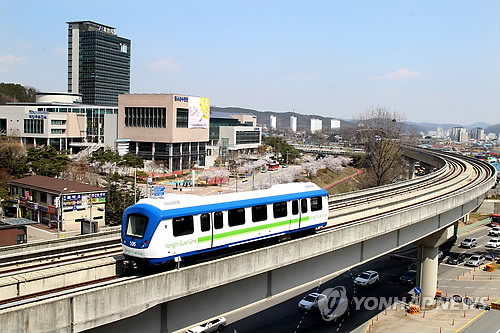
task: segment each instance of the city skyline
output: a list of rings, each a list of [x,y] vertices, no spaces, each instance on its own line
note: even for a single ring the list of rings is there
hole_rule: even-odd
[[[500,77],[498,56],[500,52],[499,2],[485,1],[480,5],[463,1],[404,3],[389,1],[383,3],[317,2],[306,6],[298,2],[254,2],[250,5],[227,2],[208,4],[197,2],[169,3],[151,2],[147,7],[112,1],[83,7],[63,2],[54,1],[42,4],[35,3],[22,7],[20,3],[5,3],[0,28],[4,32],[0,48],[0,82],[11,82],[32,86],[42,91],[66,91],[67,77],[67,21],[90,20],[117,27],[117,33],[130,39],[132,43],[131,74],[131,93],[178,93],[209,97],[214,106],[247,108],[262,111],[287,111],[350,120],[372,107],[382,106],[404,116],[408,121],[462,124],[466,125],[481,121],[492,124],[498,124]]]

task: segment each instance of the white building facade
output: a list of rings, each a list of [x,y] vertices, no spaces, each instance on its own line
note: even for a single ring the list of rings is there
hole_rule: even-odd
[[[322,120],[314,118],[312,118],[311,121],[311,132],[321,131],[322,129]]]
[[[291,116],[290,119],[290,127],[293,132],[296,132],[297,130],[297,117],[293,116]]]
[[[272,129],[276,129],[276,116],[272,115],[270,115],[270,128]]]

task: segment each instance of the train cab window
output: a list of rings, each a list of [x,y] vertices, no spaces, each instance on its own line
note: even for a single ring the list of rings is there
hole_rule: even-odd
[[[252,221],[254,222],[258,222],[262,221],[267,220],[267,205],[259,205],[257,206],[253,206],[252,209]]]
[[[209,231],[210,229],[210,215],[206,213],[200,215],[200,221],[201,231],[204,232]]]
[[[141,214],[129,214],[128,217],[126,233],[127,236],[132,237],[139,238],[143,239],[144,235],[148,221],[148,217],[145,216]]]
[[[273,214],[274,218],[279,218],[288,216],[287,215],[287,202],[279,202],[273,204]]]
[[[219,229],[223,228],[223,212],[219,211],[214,213],[214,227],[215,229]]]
[[[299,207],[298,200],[293,200],[292,203],[292,213],[293,215],[297,215],[299,212]]]
[[[231,227],[239,225],[243,225],[245,222],[245,209],[243,208],[239,208],[235,209],[232,209],[228,211],[228,225]]]
[[[307,199],[302,199],[301,202],[301,211],[303,214],[308,212],[307,201]]]
[[[194,228],[193,217],[192,215],[188,216],[178,217],[172,219],[173,231],[173,236],[177,237],[180,236],[192,234],[194,232]]]
[[[311,211],[317,211],[322,209],[322,198],[320,195],[319,197],[315,197],[311,198]]]

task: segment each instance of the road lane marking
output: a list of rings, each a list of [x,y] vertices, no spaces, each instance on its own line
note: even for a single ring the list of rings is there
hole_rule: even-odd
[[[481,316],[488,311],[484,310],[481,312],[475,317],[469,321],[461,327],[456,331],[454,332],[456,333],[460,332],[462,330],[467,326],[473,322],[475,320]],[[493,303],[497,303],[500,299],[498,299],[498,300]],[[498,333],[498,331],[496,332]]]

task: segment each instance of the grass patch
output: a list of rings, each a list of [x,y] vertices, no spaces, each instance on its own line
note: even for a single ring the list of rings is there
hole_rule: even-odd
[[[338,173],[325,169],[319,170],[315,177],[305,177],[304,181],[310,181],[316,184],[320,187],[324,187],[328,185],[336,182],[353,175],[357,173],[357,169],[350,167],[345,167],[342,171]],[[354,191],[360,189],[359,184],[355,176],[354,178],[342,183],[335,186],[328,191],[330,195],[335,194],[344,193]]]

